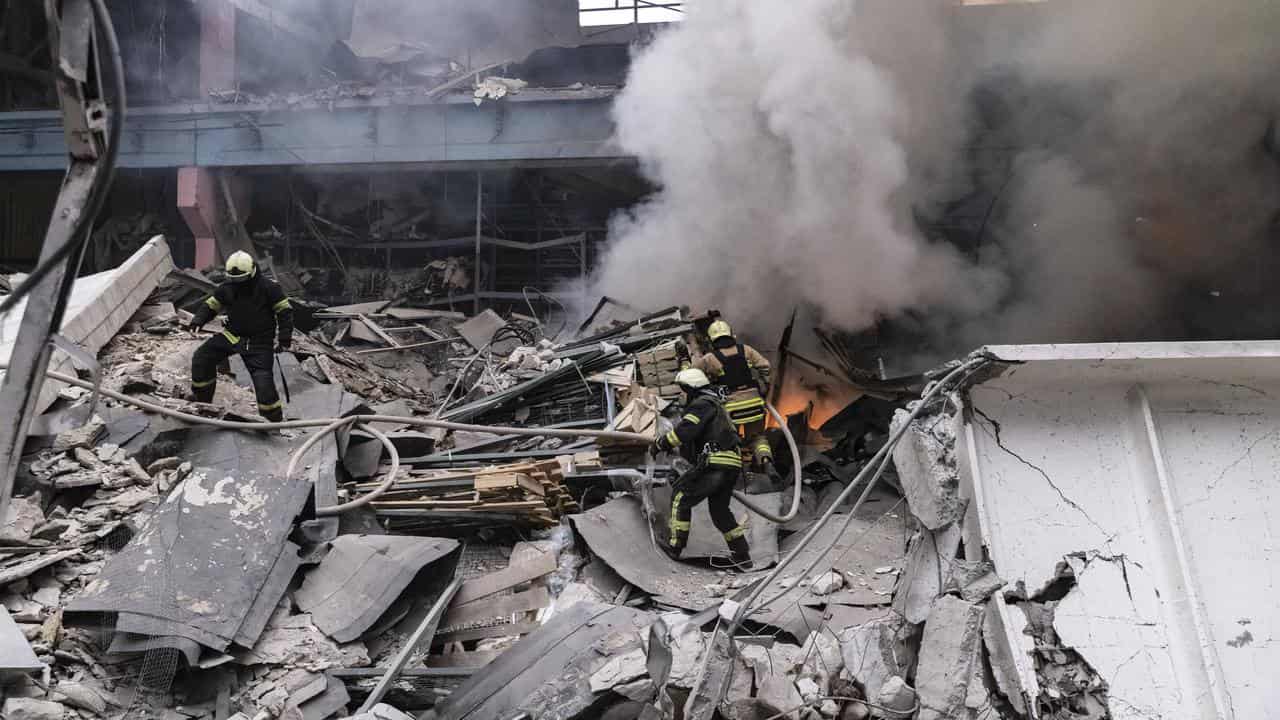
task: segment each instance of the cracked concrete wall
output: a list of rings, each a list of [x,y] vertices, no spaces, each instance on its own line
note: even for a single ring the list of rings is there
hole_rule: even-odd
[[[1056,564],[1072,554],[1092,552],[1112,560],[1077,568],[1081,583],[1064,599],[1056,629],[1107,679],[1115,718],[1251,718],[1268,716],[1278,696],[1269,678],[1280,657],[1274,608],[1278,579],[1275,537],[1279,536],[1280,485],[1273,480],[1280,463],[1280,343],[1185,343],[994,347],[994,355],[1020,364],[969,390],[967,419],[958,448],[961,474],[979,523],[979,535],[1001,577],[1034,593],[1052,579]]]

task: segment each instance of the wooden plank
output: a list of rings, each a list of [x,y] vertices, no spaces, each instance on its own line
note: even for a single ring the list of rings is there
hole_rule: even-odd
[[[441,645],[453,642],[462,642],[499,637],[522,636],[538,629],[542,625],[537,622],[522,622],[524,623],[506,624],[461,630],[437,635],[433,641],[433,645]]]
[[[349,316],[357,316],[363,314],[377,312],[382,306],[386,304],[386,301],[375,301],[350,305],[329,307],[324,309],[322,313],[327,313],[341,314]]]
[[[522,612],[544,608],[550,604],[551,598],[547,588],[539,586],[520,593],[488,599],[481,602],[473,602],[461,607],[454,607],[446,614],[443,625],[449,627],[469,624],[494,618],[506,617]]]
[[[316,355],[314,357],[319,368],[329,384],[339,384],[330,365],[330,361],[328,357],[324,355]]]
[[[389,345],[400,348],[400,344],[392,336],[387,333],[377,324],[362,313],[359,317],[361,322],[380,338]]]
[[[555,571],[557,567],[556,559],[553,553],[543,553],[527,561],[516,563],[502,570],[466,581],[455,599],[455,606],[461,606],[523,583],[531,581]]]
[[[433,668],[470,668],[474,669],[484,667],[501,655],[503,651],[474,651],[470,652],[457,652],[444,655],[428,655],[426,666]]]
[[[393,308],[386,308],[382,313],[401,320],[411,321],[415,320],[436,319],[440,318],[454,320],[465,320],[466,316],[463,312],[413,308]]]
[[[455,508],[465,508],[477,505],[479,501],[477,496],[462,500],[442,500],[438,499],[424,500],[375,501],[371,504],[376,508],[421,508],[428,509],[439,506]]]
[[[394,348],[400,348],[401,344],[366,315],[360,313],[350,326],[350,333],[352,337],[367,341],[380,340],[387,345]],[[373,335],[365,333],[364,328]]]

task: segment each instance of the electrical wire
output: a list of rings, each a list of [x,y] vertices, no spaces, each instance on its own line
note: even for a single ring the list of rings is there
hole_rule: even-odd
[[[99,392],[101,396],[132,405],[146,411],[190,423],[230,430],[255,431],[268,431],[325,427],[340,420],[362,423],[378,422],[425,427],[433,427],[456,431],[498,433],[510,435],[545,437],[606,439],[626,443],[643,444],[651,442],[651,438],[641,434],[618,431],[579,429],[492,426],[460,423],[432,418],[379,415],[353,415],[342,418],[327,418],[270,422],[236,421],[209,418],[180,411],[100,387]],[[77,377],[50,370],[45,373],[47,378],[86,389],[93,390],[93,384]],[[0,363],[0,370],[8,370],[8,363]]]
[[[553,303],[561,308],[562,314],[561,322],[555,333],[548,335],[543,335],[554,342],[564,330],[567,326],[569,313],[565,305],[558,299],[537,288],[526,286],[522,288],[522,294],[532,315],[536,318],[536,313],[528,296],[528,292],[532,291],[550,303]],[[551,317],[550,311],[548,311],[548,325]]]
[[[0,301],[0,315],[13,309],[17,303],[31,293],[45,277],[74,253],[82,251],[90,236],[89,229],[104,205],[115,175],[121,135],[125,121],[126,107],[125,76],[119,43],[104,0],[89,0],[98,32],[97,36],[104,44],[112,69],[112,78],[115,96],[109,105],[111,112],[105,149],[84,207],[65,243],[45,260],[37,265],[31,272],[7,297]],[[67,300],[64,296],[59,302],[55,312],[60,316]]]

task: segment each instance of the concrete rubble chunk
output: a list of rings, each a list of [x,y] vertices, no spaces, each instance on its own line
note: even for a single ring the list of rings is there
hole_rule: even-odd
[[[914,625],[924,622],[930,613],[933,601],[943,592],[943,581],[947,576],[947,569],[956,557],[962,536],[961,530],[957,524],[951,524],[938,531],[922,530],[913,538],[908,548],[905,569],[899,576],[893,599],[893,608]]]
[[[897,719],[910,718],[916,709],[917,695],[914,689],[910,687],[902,677],[894,675],[885,682],[876,696],[875,702],[882,707],[878,711],[884,718]]]
[[[964,716],[973,663],[977,656],[982,637],[981,631],[983,608],[951,596],[943,596],[936,599],[925,626],[916,676],[916,689],[920,699],[919,720],[940,720]]]
[[[905,434],[893,451],[893,458],[907,503],[913,515],[928,529],[937,530],[946,525],[957,522],[963,517],[966,504],[960,493],[959,480],[954,449],[955,437],[953,418],[947,415],[923,415],[910,423]],[[891,433],[896,433],[906,421],[909,412],[898,409],[891,426]]]
[[[885,683],[893,676],[905,676],[914,663],[916,655],[912,629],[900,616],[891,616],[845,629],[839,636],[841,651],[844,663],[841,678],[861,684],[869,697],[877,696]]]
[[[812,594],[822,596],[828,595],[844,587],[845,582],[843,577],[840,573],[833,571],[828,571],[812,577],[809,581],[809,589]]]
[[[792,710],[806,702],[797,689],[797,671],[804,659],[801,648],[788,644],[777,643],[770,648],[754,645],[745,645],[740,648],[743,659],[754,672],[756,688],[757,711],[763,717]]]
[[[79,534],[81,524],[74,519],[65,518],[51,520],[38,527],[32,534],[32,538],[41,540],[56,541],[65,536],[74,536]]]
[[[25,497],[16,497],[11,499],[8,507],[5,512],[4,522],[0,526],[0,545],[24,544],[30,540],[35,530],[45,522],[45,518],[42,508],[35,502]]]
[[[996,574],[994,565],[989,561],[973,561],[956,559],[950,562],[950,574],[945,586],[945,590],[958,592],[966,602],[983,602],[1004,585],[1004,581]]]
[[[844,667],[844,660],[839,639],[828,630],[810,634],[802,647],[802,653],[805,658],[804,671],[819,680],[824,692],[830,690],[833,681],[839,677]]]
[[[4,703],[0,712],[6,720],[64,720],[66,710],[62,704],[52,701],[21,697],[9,697]]]
[[[32,594],[31,599],[35,602],[45,607],[56,607],[60,603],[61,597],[61,590],[56,587],[42,587]]]
[[[326,636],[313,625],[308,614],[274,618],[251,650],[234,653],[238,663],[249,665],[289,665],[317,672],[332,667],[355,667],[367,665],[369,661],[368,653],[363,643],[355,642],[339,645]]]
[[[63,453],[76,447],[87,448],[93,446],[106,432],[106,423],[99,416],[94,416],[90,421],[78,428],[61,433],[56,436],[50,448],[54,453]]]
[[[109,705],[114,704],[108,697],[104,688],[94,686],[84,682],[61,682],[54,689],[54,697],[62,704],[94,713],[99,716],[105,714]]]
[[[614,686],[612,690],[620,695],[634,701],[647,703],[652,701],[655,697],[656,687],[652,679],[645,677],[634,681]]]
[[[590,684],[592,692],[600,692],[637,680],[647,674],[647,655],[642,647],[611,658],[607,663],[593,674],[590,679]]]

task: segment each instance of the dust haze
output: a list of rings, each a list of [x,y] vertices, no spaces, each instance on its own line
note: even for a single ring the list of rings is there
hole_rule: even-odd
[[[1274,230],[1280,202],[1280,164],[1276,147],[1278,49],[1270,36],[1280,10],[1267,2],[1054,2],[1027,7],[959,8],[922,0],[855,2],[848,0],[702,0],[688,5],[687,19],[638,52],[626,88],[615,106],[619,141],[661,188],[648,202],[614,219],[609,250],[593,280],[598,291],[655,307],[678,302],[723,309],[746,331],[768,342],[796,305],[812,306],[827,324],[855,333],[889,317],[906,330],[917,350],[947,355],[988,343],[1267,336],[1276,321],[1266,307],[1280,300],[1273,280],[1280,265]]]

